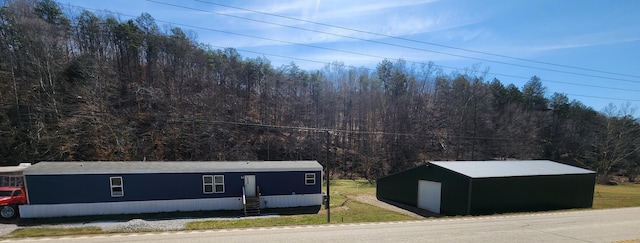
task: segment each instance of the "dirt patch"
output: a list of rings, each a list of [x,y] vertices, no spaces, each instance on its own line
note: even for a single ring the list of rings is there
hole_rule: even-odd
[[[9,222],[0,222],[0,236],[3,236],[8,234],[19,228],[16,224],[17,223]]]
[[[393,205],[389,203],[378,200],[375,196],[363,194],[352,196],[348,196],[348,198],[367,204],[379,207],[388,210],[400,213],[406,215],[414,217],[420,219],[431,216],[435,216],[436,215],[425,210],[420,209],[407,206],[399,207],[399,205]]]

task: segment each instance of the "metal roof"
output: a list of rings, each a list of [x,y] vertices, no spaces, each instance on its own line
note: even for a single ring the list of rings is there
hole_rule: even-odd
[[[520,176],[554,175],[583,174],[595,173],[596,172],[584,169],[547,160],[527,160],[523,161],[444,161],[430,162],[430,163],[467,176],[473,178],[507,177]]]
[[[13,174],[18,174],[23,171],[30,166],[32,165],[28,163],[20,163],[19,165],[15,166],[0,166],[0,174],[12,173]]]
[[[27,168],[24,172],[24,175],[46,175],[69,174],[130,174],[153,173],[201,173],[224,172],[264,172],[287,171],[315,171],[322,170],[322,166],[316,161],[225,161],[221,162],[213,161],[200,161],[196,162],[192,161],[174,162],[146,162],[139,161],[117,162],[111,162],[98,161],[94,162],[40,162]]]

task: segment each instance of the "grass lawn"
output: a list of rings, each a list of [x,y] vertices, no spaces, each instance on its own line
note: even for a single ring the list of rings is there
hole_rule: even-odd
[[[413,220],[413,217],[390,211],[373,206],[348,199],[348,196],[363,194],[375,195],[375,185],[369,183],[363,180],[335,180],[330,183],[331,199],[331,223],[340,223],[371,222]],[[327,223],[327,211],[323,208],[316,214],[296,215],[284,216],[269,218],[247,219],[233,220],[216,220],[195,222],[187,223],[186,229],[191,230],[233,228],[258,227],[280,226],[291,225],[304,225],[323,224]]]
[[[411,220],[415,218],[348,199],[348,196],[364,194],[375,195],[375,185],[363,180],[336,180],[331,182],[331,223],[373,222]],[[327,220],[327,210],[323,207],[318,213],[259,218],[231,220],[216,220],[193,222],[186,224],[186,230],[233,228],[264,227],[295,225],[310,225],[325,224]],[[72,235],[108,233],[114,233],[94,227],[59,228],[33,226],[19,229],[1,238],[15,238]],[[231,216],[230,213],[237,215],[237,212],[223,211],[215,211],[213,212],[194,212],[130,215],[100,216],[92,218],[103,220],[126,220],[136,218],[162,218],[194,216],[209,217],[220,217]],[[61,223],[85,222],[90,221],[92,217],[76,217],[72,218],[64,218],[36,220],[34,225],[43,224],[55,225]],[[265,210],[267,214],[270,210]]]
[[[617,185],[613,186],[605,185],[596,185],[594,195],[593,208],[596,209],[610,208],[627,207],[636,207],[640,206],[640,184],[625,184],[623,185]]]
[[[365,194],[375,196],[375,185],[363,180],[332,180],[331,185],[331,223],[346,223],[391,221],[414,220],[415,218],[349,199],[353,196]],[[187,223],[186,230],[260,227],[266,227],[296,225],[314,225],[327,223],[327,212],[323,207],[318,213],[294,215],[283,215],[276,217],[270,217],[232,220],[216,220],[193,222]],[[595,186],[593,209],[640,206],[640,183],[614,186],[600,185]],[[19,229],[2,238],[15,238],[72,235],[80,235],[106,233],[114,233],[94,227],[64,228],[55,228],[34,226]],[[142,219],[193,216],[198,215],[204,217],[228,216],[232,213],[237,215],[238,212],[220,211],[212,212],[195,212],[160,214],[112,216],[116,219],[122,220],[128,218],[144,218]],[[48,223],[65,223],[74,222],[74,218],[52,220]],[[79,217],[75,222],[85,222],[91,219],[98,219],[91,217]],[[109,218],[99,218],[104,221]],[[264,211],[269,214],[269,209]]]
[[[31,227],[25,228],[18,229],[12,232],[3,238],[14,238],[37,237],[49,237],[54,236],[77,235],[100,234],[105,233],[101,228],[95,227],[88,227],[66,228],[59,228],[37,227]]]

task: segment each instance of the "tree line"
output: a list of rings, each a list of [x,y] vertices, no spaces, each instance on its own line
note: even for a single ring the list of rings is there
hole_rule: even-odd
[[[306,160],[331,161],[335,176],[373,178],[400,171],[430,160],[549,159],[595,170],[606,177],[619,173],[634,179],[640,168],[640,125],[629,105],[611,106],[600,112],[560,93],[545,97],[546,89],[539,77],[534,76],[522,87],[487,78],[477,66],[463,72],[447,73],[432,63],[410,64],[403,60],[383,60],[373,69],[351,67],[339,62],[330,63],[320,70],[303,70],[294,63],[274,67],[266,57],[244,58],[233,48],[219,49],[197,42],[190,32],[174,26],[160,27],[151,15],[144,13],[134,19],[120,20],[114,15],[99,16],[87,10],[63,12],[63,7],[50,0],[3,0],[0,11],[0,161],[4,165],[44,161],[115,161]]]

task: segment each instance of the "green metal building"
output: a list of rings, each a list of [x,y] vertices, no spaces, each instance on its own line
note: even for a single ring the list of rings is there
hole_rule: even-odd
[[[596,173],[592,171],[547,160],[535,160],[531,161],[464,161],[430,162],[417,167],[377,179],[377,197],[384,200],[388,200],[428,210],[443,215],[478,215],[511,212],[536,211],[575,208],[592,208]]]

